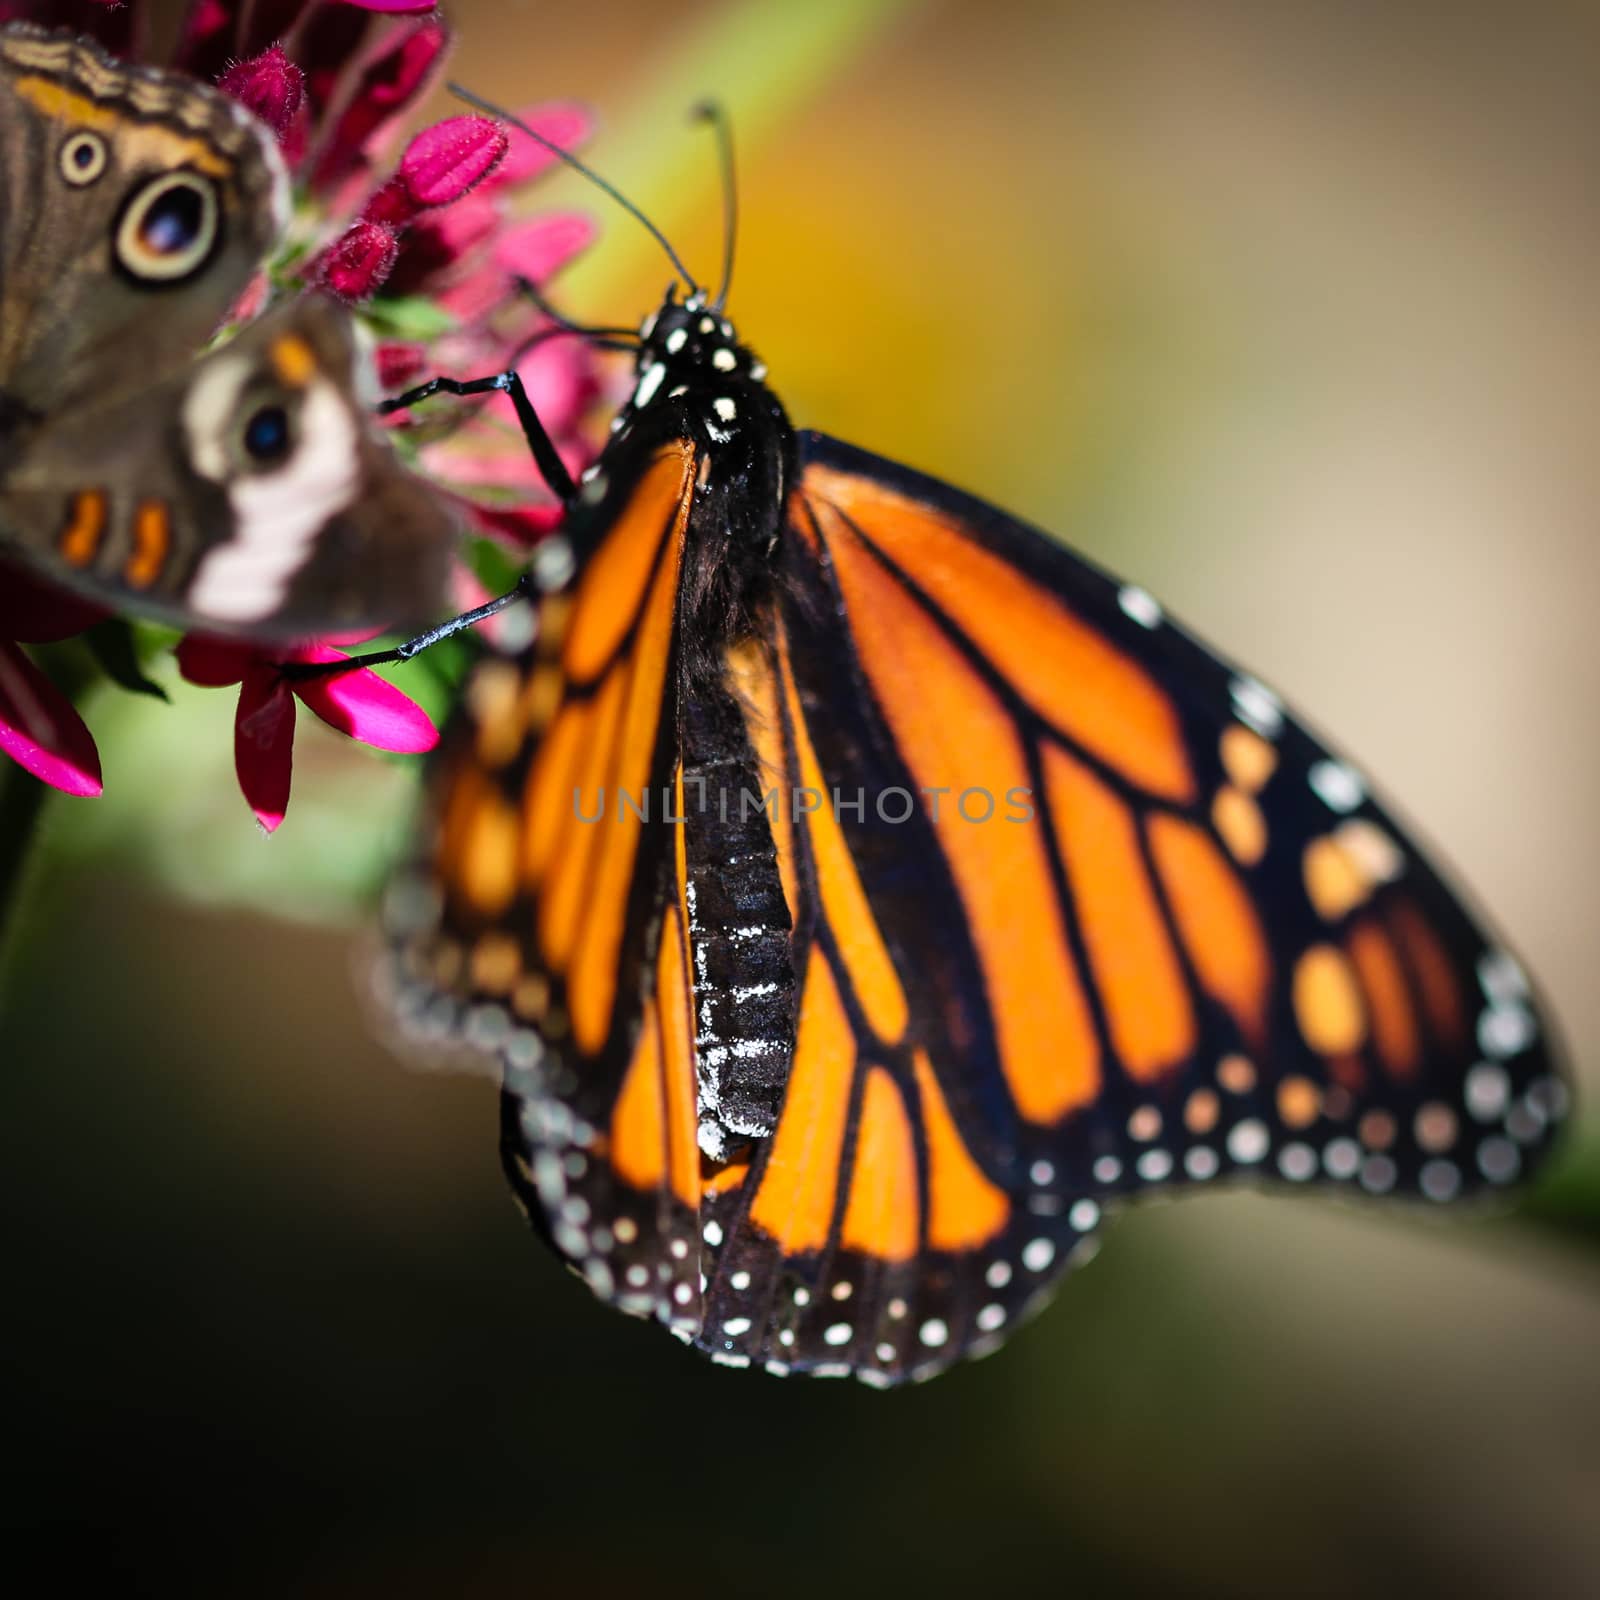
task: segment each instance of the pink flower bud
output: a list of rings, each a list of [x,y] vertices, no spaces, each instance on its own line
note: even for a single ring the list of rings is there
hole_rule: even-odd
[[[360,213],[362,219],[397,229],[402,228],[414,218],[420,209],[403,178],[396,176],[384,183],[369,196]]]
[[[483,116],[459,116],[437,123],[414,136],[401,156],[398,173],[417,205],[427,207],[444,205],[461,197],[494,169],[508,149],[508,135],[501,125]]]
[[[303,100],[305,84],[304,75],[279,46],[275,45],[251,60],[234,64],[220,77],[219,86],[240,102],[271,129],[281,140],[293,121]]]
[[[375,293],[388,278],[398,255],[398,241],[393,230],[377,222],[362,220],[357,222],[323,252],[315,264],[314,275],[330,293],[348,302],[365,300]]]

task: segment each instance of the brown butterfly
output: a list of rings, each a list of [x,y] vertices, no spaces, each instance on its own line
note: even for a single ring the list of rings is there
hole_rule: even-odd
[[[446,506],[398,462],[370,421],[363,360],[348,312],[315,294],[292,299],[200,355],[285,225],[289,184],[272,135],[232,98],[177,74],[117,63],[91,42],[15,23],[0,30],[0,549],[60,584],[110,605],[209,630],[282,638],[430,619],[441,609],[455,526]]]

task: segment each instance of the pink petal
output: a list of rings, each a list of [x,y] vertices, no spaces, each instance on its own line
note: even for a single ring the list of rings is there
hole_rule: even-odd
[[[67,697],[13,644],[0,641],[0,750],[42,781],[70,795],[85,797],[99,796],[103,788],[99,758],[91,735]]]
[[[292,771],[293,738],[296,715],[294,697],[273,663],[253,663],[244,678],[235,721],[235,764],[242,793],[264,830],[270,833],[282,822],[289,799]]]
[[[506,228],[502,233],[495,250],[495,261],[508,273],[540,284],[588,246],[596,236],[597,228],[592,218],[585,213],[546,213]]]
[[[444,286],[434,288],[433,293],[438,305],[464,326],[481,322],[516,293],[516,285],[505,271],[491,262]]]
[[[358,302],[371,297],[385,282],[398,256],[398,239],[391,229],[377,222],[363,220],[355,223],[338,239],[333,242],[312,265],[312,274],[330,293],[347,302]]]
[[[514,508],[484,507],[465,500],[471,517],[481,530],[500,543],[525,556],[530,548],[559,525],[563,517],[563,511],[559,504],[533,505]]]
[[[0,562],[0,637],[27,643],[53,642],[82,632],[106,616],[106,611],[15,566]]]
[[[256,650],[251,646],[202,634],[190,633],[181,640],[175,653],[180,675],[187,681],[201,687],[221,687],[242,682],[256,659]]]
[[[388,13],[420,13],[436,10],[437,0],[340,0],[345,4],[369,11]]]
[[[219,87],[240,102],[270,128],[281,141],[293,122],[303,102],[305,90],[304,73],[287,56],[280,46],[275,45],[251,60],[235,63],[219,78]]]
[[[439,733],[425,712],[393,685],[366,668],[324,678],[294,682],[294,691],[315,714],[339,731],[374,748],[403,753],[419,753],[434,748]],[[327,661],[340,659],[338,651],[317,649],[304,652],[301,659]]]
[[[417,205],[428,207],[446,205],[462,196],[491,172],[505,154],[509,143],[505,128],[485,116],[465,115],[446,119],[419,132],[407,145],[400,159],[398,173]]]
[[[439,287],[439,281],[461,270],[463,259],[477,252],[493,238],[503,222],[498,204],[476,192],[447,207],[437,209],[418,215],[402,239],[399,260],[388,286],[392,294],[430,293]],[[367,214],[375,214],[369,200]]]
[[[576,103],[545,103],[518,112],[519,120],[563,150],[573,150],[587,141],[593,131],[594,117],[588,108]],[[530,181],[560,159],[514,126],[509,126],[510,147],[506,157],[487,181],[496,190]]]

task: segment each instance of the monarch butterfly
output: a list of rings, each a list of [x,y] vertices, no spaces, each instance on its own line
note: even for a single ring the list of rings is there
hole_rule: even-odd
[[[637,332],[636,383],[541,561],[534,642],[476,667],[434,773],[423,854],[387,897],[390,999],[411,1034],[500,1064],[504,1168],[535,1225],[602,1300],[650,1317],[721,1364],[896,1384],[993,1349],[1093,1247],[1106,1211],[1139,1191],[1263,1177],[1441,1202],[1513,1183],[1546,1149],[1568,1099],[1549,1032],[1519,964],[1482,929],[1352,767],[1310,734],[1267,687],[1196,642],[1143,589],[1119,582],[1045,535],[952,487],[791,423],[759,360],[724,314],[730,257],[715,298],[687,274]]]

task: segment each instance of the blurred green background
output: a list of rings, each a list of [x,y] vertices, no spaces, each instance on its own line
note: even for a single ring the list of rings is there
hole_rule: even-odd
[[[294,803],[277,838],[258,836],[229,773],[229,696],[176,689],[177,710],[120,697],[87,708],[107,766],[103,800],[53,804],[1,1014],[8,1555],[161,1593],[370,1595],[1061,1589],[1075,1592],[1593,1594],[1600,1585],[1600,1146],[1591,1120],[1521,1216],[1442,1224],[1411,1214],[1238,1194],[1143,1208],[1114,1225],[1100,1259],[997,1356],[907,1393],[727,1373],[598,1306],[526,1232],[500,1182],[490,1084],[404,1069],[371,1037],[359,998],[360,905],[402,829],[409,776],[302,720]],[[1254,667],[1360,760],[1470,884],[1544,983],[1569,1040],[1585,1109],[1600,1088],[1600,839],[1597,252],[1593,82],[1600,18],[1592,4],[926,3],[546,4],[456,0],[457,76],[500,101],[582,96],[606,119],[590,156],[639,197],[706,274],[719,250],[714,160],[681,113],[707,91],[730,103],[741,140],[744,219],[732,309],[796,417],[945,476],[1069,537]],[[562,289],[576,314],[633,321],[660,295],[664,268],[626,218],[562,180],[538,199],[595,208],[605,236]]]

